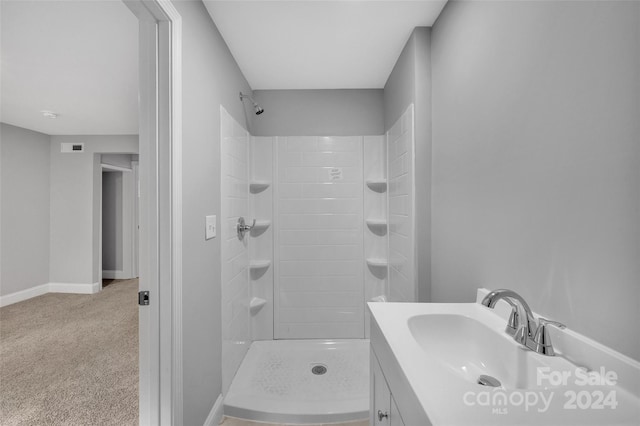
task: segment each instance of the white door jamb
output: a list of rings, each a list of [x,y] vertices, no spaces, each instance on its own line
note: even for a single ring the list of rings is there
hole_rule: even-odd
[[[140,307],[140,425],[182,426],[182,212],[182,164],[181,143],[182,139],[181,54],[181,17],[169,0],[122,0],[139,19],[140,165],[139,169],[140,179],[140,290],[150,291],[150,305]]]

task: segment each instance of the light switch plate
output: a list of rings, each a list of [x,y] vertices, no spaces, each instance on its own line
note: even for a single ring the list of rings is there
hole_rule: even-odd
[[[205,239],[208,240],[216,237],[216,215],[208,215],[210,216],[206,216],[206,232]]]

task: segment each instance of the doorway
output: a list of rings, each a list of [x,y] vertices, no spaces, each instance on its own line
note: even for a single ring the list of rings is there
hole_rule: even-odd
[[[138,261],[139,257],[138,248],[138,193],[137,166],[132,159],[133,155],[125,154],[102,154],[100,166],[102,170],[100,226],[101,233],[100,244],[101,252],[100,273],[103,287],[112,280],[124,280],[138,278]]]

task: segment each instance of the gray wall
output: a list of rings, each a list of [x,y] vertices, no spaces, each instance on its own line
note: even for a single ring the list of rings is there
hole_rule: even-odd
[[[246,122],[243,107],[237,92],[250,93],[250,89],[202,2],[173,2],[183,20],[183,87],[183,285],[183,354],[184,360],[183,377],[184,425],[202,425],[221,391],[221,244],[220,237],[205,242],[204,235],[205,215],[216,214],[220,217],[220,104],[240,123]]]
[[[640,322],[640,77],[640,2],[462,2],[449,2],[432,31],[434,152],[433,197],[433,301],[440,302],[474,301],[477,287],[510,288],[524,295],[533,309],[634,358],[640,360],[640,333],[628,331]]]
[[[49,161],[50,139],[48,135],[2,123],[0,123],[0,154],[1,236],[1,249],[0,296],[10,294],[49,282]]]
[[[50,213],[50,278],[50,282],[90,284],[97,282],[99,278],[100,261],[99,254],[101,183],[102,170],[100,164],[101,153],[138,153],[138,138],[135,134],[124,136],[52,136],[50,147]],[[60,153],[60,146],[62,142],[85,143],[85,151],[81,153]]]
[[[254,98],[266,111],[257,117],[254,113],[251,102],[246,99],[247,113],[253,115],[251,134],[255,136],[341,136],[380,135],[384,133],[383,122],[383,93],[381,89],[346,89],[342,90],[254,90]]]
[[[415,189],[416,231],[417,301],[428,303],[431,299],[431,217],[431,154],[432,150],[431,99],[431,55],[430,51],[431,28],[417,27],[412,33],[394,67],[384,87],[384,131],[389,130],[412,102],[414,104],[415,126],[415,180],[418,184]]]
[[[102,176],[102,269],[112,271],[123,270],[123,172],[109,171],[103,171]]]

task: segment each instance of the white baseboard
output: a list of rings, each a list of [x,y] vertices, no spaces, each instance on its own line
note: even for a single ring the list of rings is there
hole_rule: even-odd
[[[206,420],[205,421],[203,426],[218,426],[222,420],[223,414],[223,397],[221,393],[216,400]]]
[[[92,284],[74,283],[49,283],[49,292],[56,293],[63,293],[86,294],[93,294],[99,292],[101,289],[101,282],[97,282]]]
[[[132,277],[127,274],[125,274],[125,272],[121,270],[103,270],[102,275],[103,279],[131,279]]]
[[[101,291],[101,282],[97,282],[92,284],[72,283],[47,283],[3,296],[0,296],[0,307],[2,307],[23,301],[35,297],[48,293],[61,293],[84,294],[93,294]]]
[[[29,288],[25,290],[20,291],[5,295],[6,296],[0,296],[0,307],[6,306],[48,293],[49,291],[49,284],[48,283]]]

